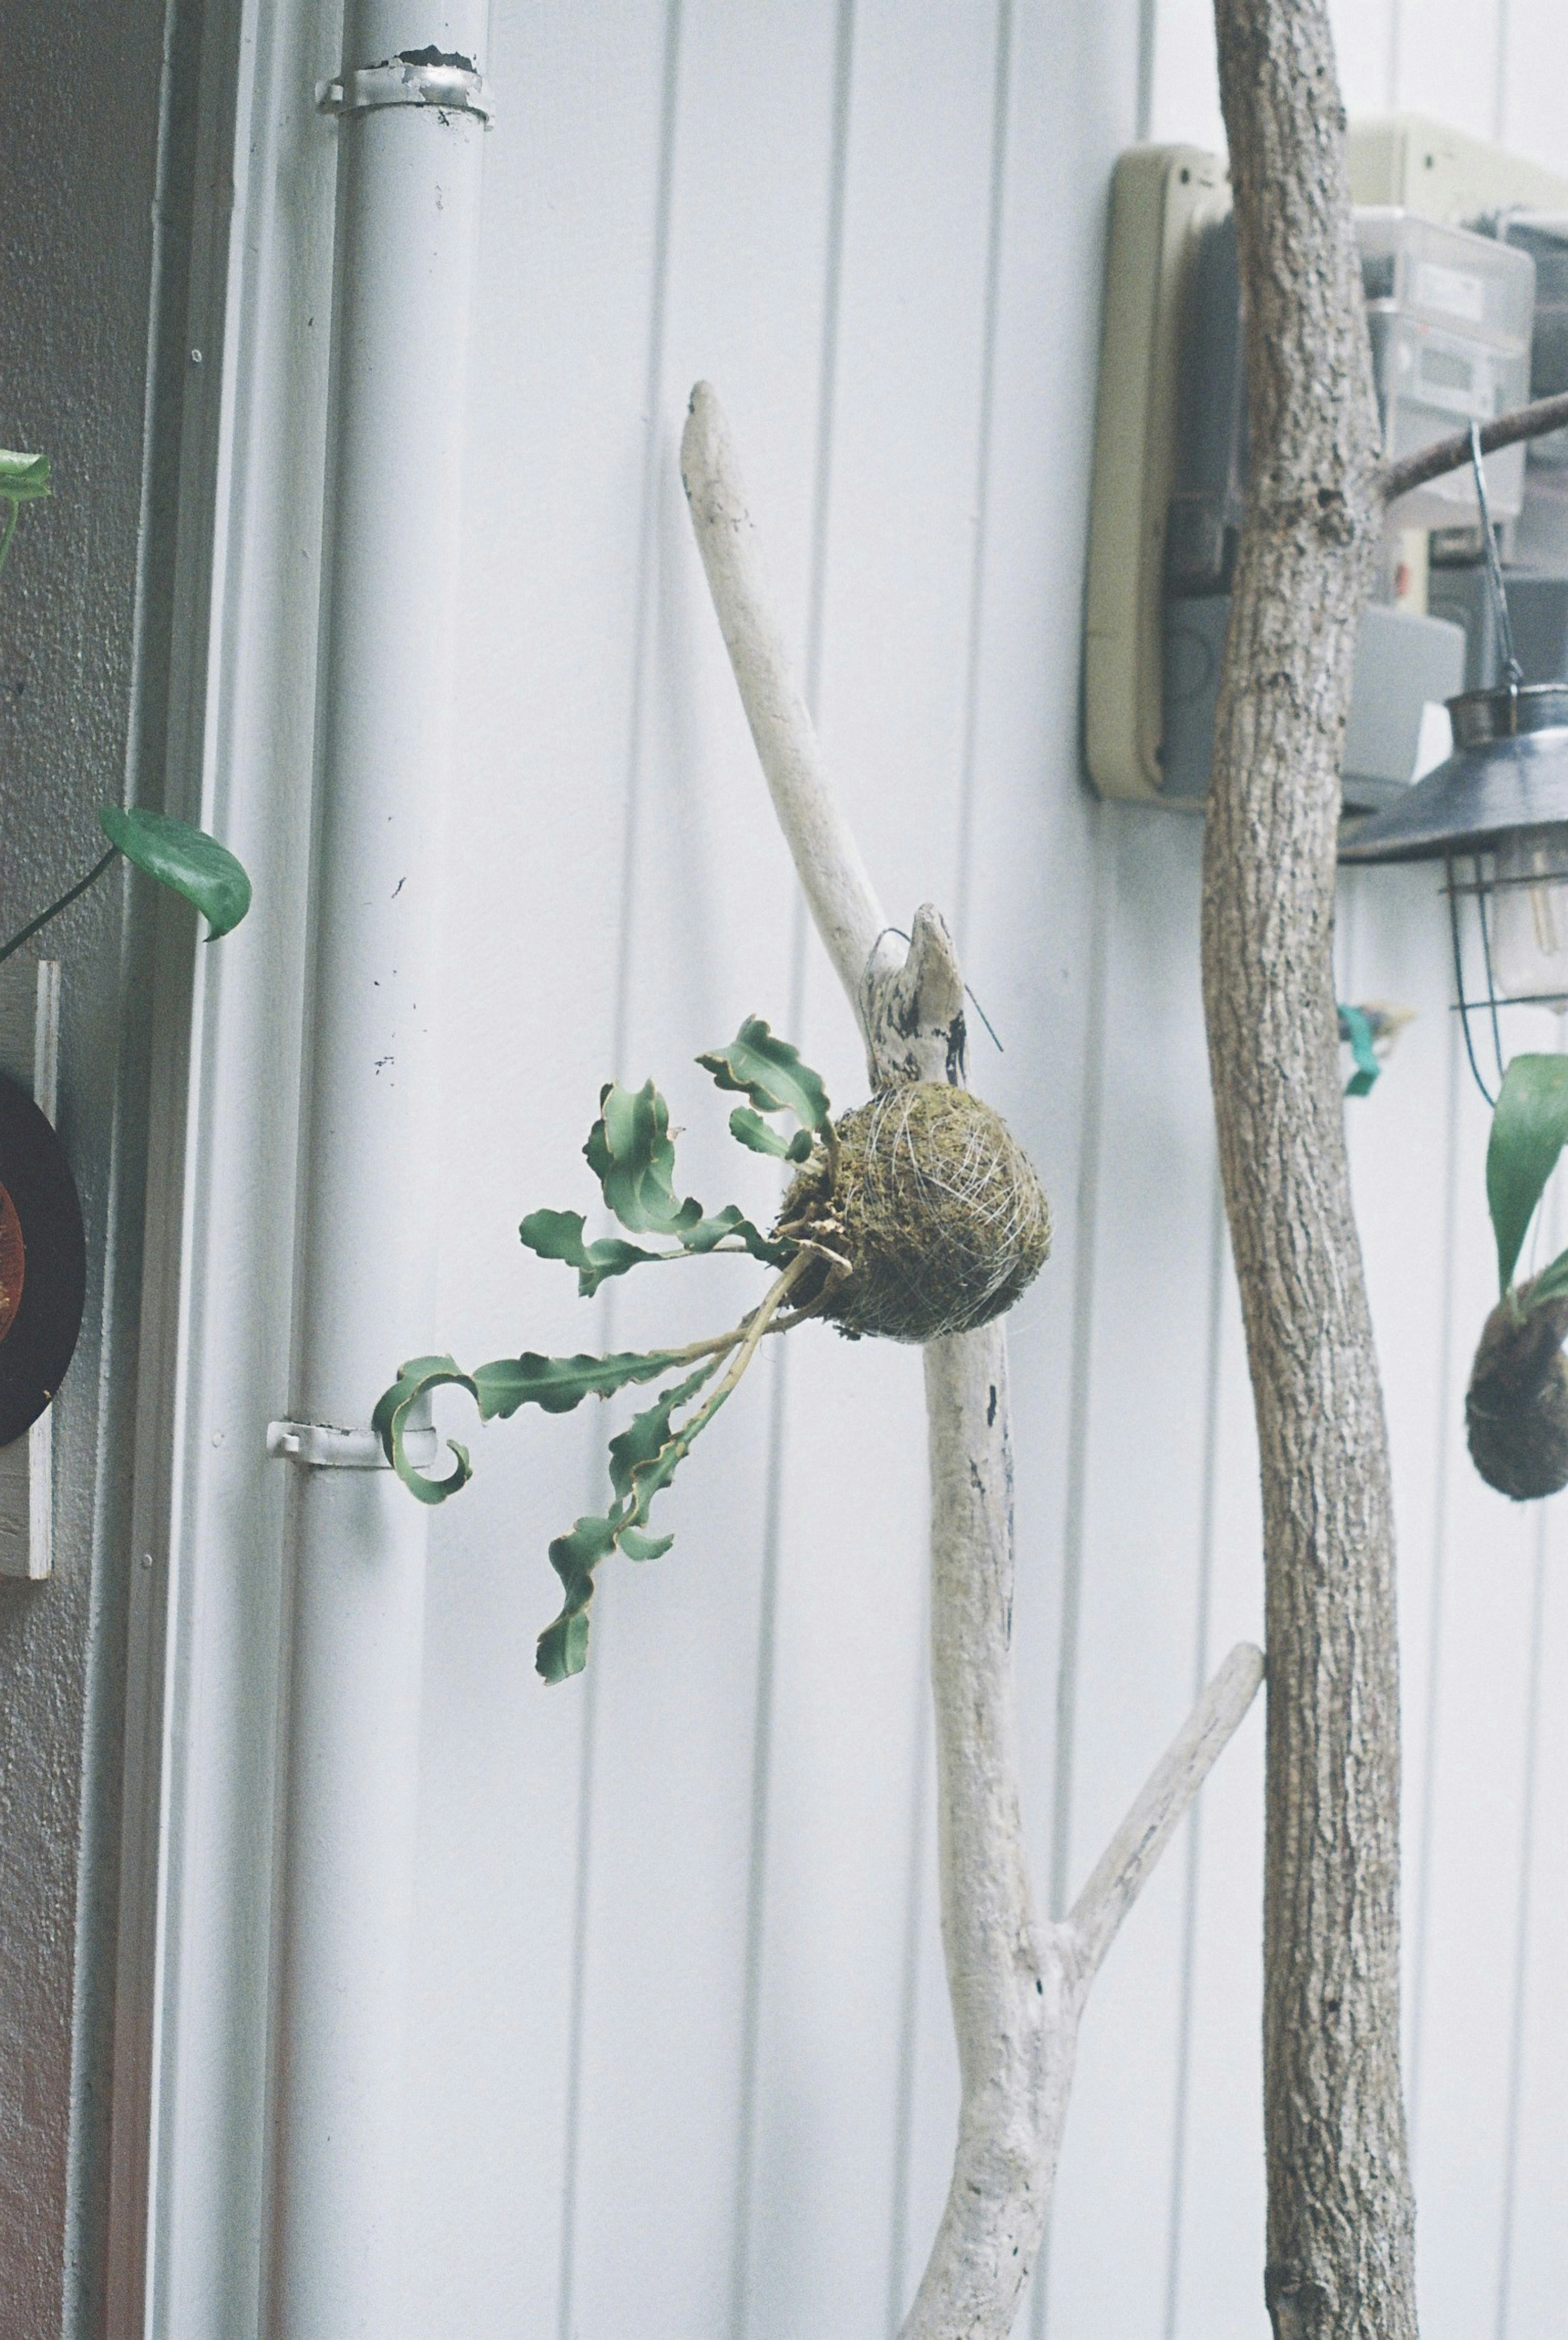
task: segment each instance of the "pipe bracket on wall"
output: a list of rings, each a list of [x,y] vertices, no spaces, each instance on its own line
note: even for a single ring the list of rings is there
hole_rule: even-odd
[[[285,1460],[307,1469],[390,1470],[380,1435],[372,1429],[347,1430],[332,1425],[289,1420],[270,1421],[266,1430],[266,1453],[270,1458]],[[434,1461],[438,1443],[434,1428],[412,1428],[405,1433],[404,1445],[412,1460],[422,1468]]]
[[[432,51],[402,53],[397,58],[346,73],[343,76],[318,84],[315,94],[317,109],[323,113],[346,116],[393,106],[422,106],[474,114],[491,128],[494,111],[484,91],[482,76],[461,58],[442,56]]]

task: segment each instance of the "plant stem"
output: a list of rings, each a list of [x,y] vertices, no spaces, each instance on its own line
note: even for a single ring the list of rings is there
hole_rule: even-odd
[[[793,1286],[812,1262],[810,1254],[802,1253],[790,1262],[745,1325],[729,1337],[730,1344],[739,1341],[739,1353],[718,1385],[682,1435],[694,1437],[736,1387],[750,1363],[760,1341]]]
[[[0,947],[0,963],[7,958],[44,927],[95,883],[115,858],[119,848],[113,845],[88,874],[41,914],[20,930]],[[0,549],[0,563],[4,559],[4,545],[8,544],[11,530],[14,526],[15,508],[14,504],[11,522]]]

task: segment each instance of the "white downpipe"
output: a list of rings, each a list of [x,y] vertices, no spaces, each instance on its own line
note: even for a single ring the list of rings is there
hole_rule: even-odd
[[[297,1420],[361,1429],[401,1359],[427,1346],[434,1316],[433,1132],[439,1104],[433,1047],[440,828],[454,712],[453,640],[463,399],[482,121],[457,106],[411,103],[382,69],[408,54],[482,63],[487,0],[351,0],[344,53],[341,137],[319,786],[322,807],[314,873],[314,968],[301,1196],[303,1232],[293,1411]],[[264,2330],[275,2340],[393,2340],[399,2327],[402,2097],[419,1752],[427,1515],[384,1469],[298,1468],[292,1515],[292,1643],[271,2119],[270,2225]]]

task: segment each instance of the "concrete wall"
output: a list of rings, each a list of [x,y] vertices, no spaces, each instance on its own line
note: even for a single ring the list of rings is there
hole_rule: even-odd
[[[95,806],[130,793],[154,804],[164,801],[180,456],[187,433],[185,327],[202,12],[150,0],[66,0],[45,12],[3,0],[0,35],[9,92],[0,166],[5,296],[0,302],[0,440],[51,457],[55,495],[24,513],[0,592],[0,932],[22,924],[99,858]],[[35,945],[64,964],[58,1123],[81,1192],[87,1230],[88,1294],[80,1346],[55,1410],[55,1575],[42,1584],[0,1581],[0,2329],[27,2338],[102,2327],[125,1667],[132,1576],[131,1487],[142,1272],[153,985],[161,962],[176,1006],[164,1022],[178,1055],[191,921],[164,922],[119,867]],[[172,314],[174,345],[154,332],[155,294]]]

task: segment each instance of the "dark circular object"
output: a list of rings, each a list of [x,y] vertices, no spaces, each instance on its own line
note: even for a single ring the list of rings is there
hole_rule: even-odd
[[[85,1296],[85,1244],[80,1201],[64,1149],[49,1121],[21,1086],[0,1076],[0,1446],[25,1433],[50,1403],[60,1386],[78,1340]]]
[[[1501,1302],[1487,1317],[1466,1394],[1467,1443],[1476,1469],[1490,1486],[1516,1502],[1541,1500],[1568,1486],[1568,1362],[1562,1346],[1568,1331],[1568,1300],[1550,1299],[1530,1309],[1531,1284],[1525,1284],[1513,1300]]]

